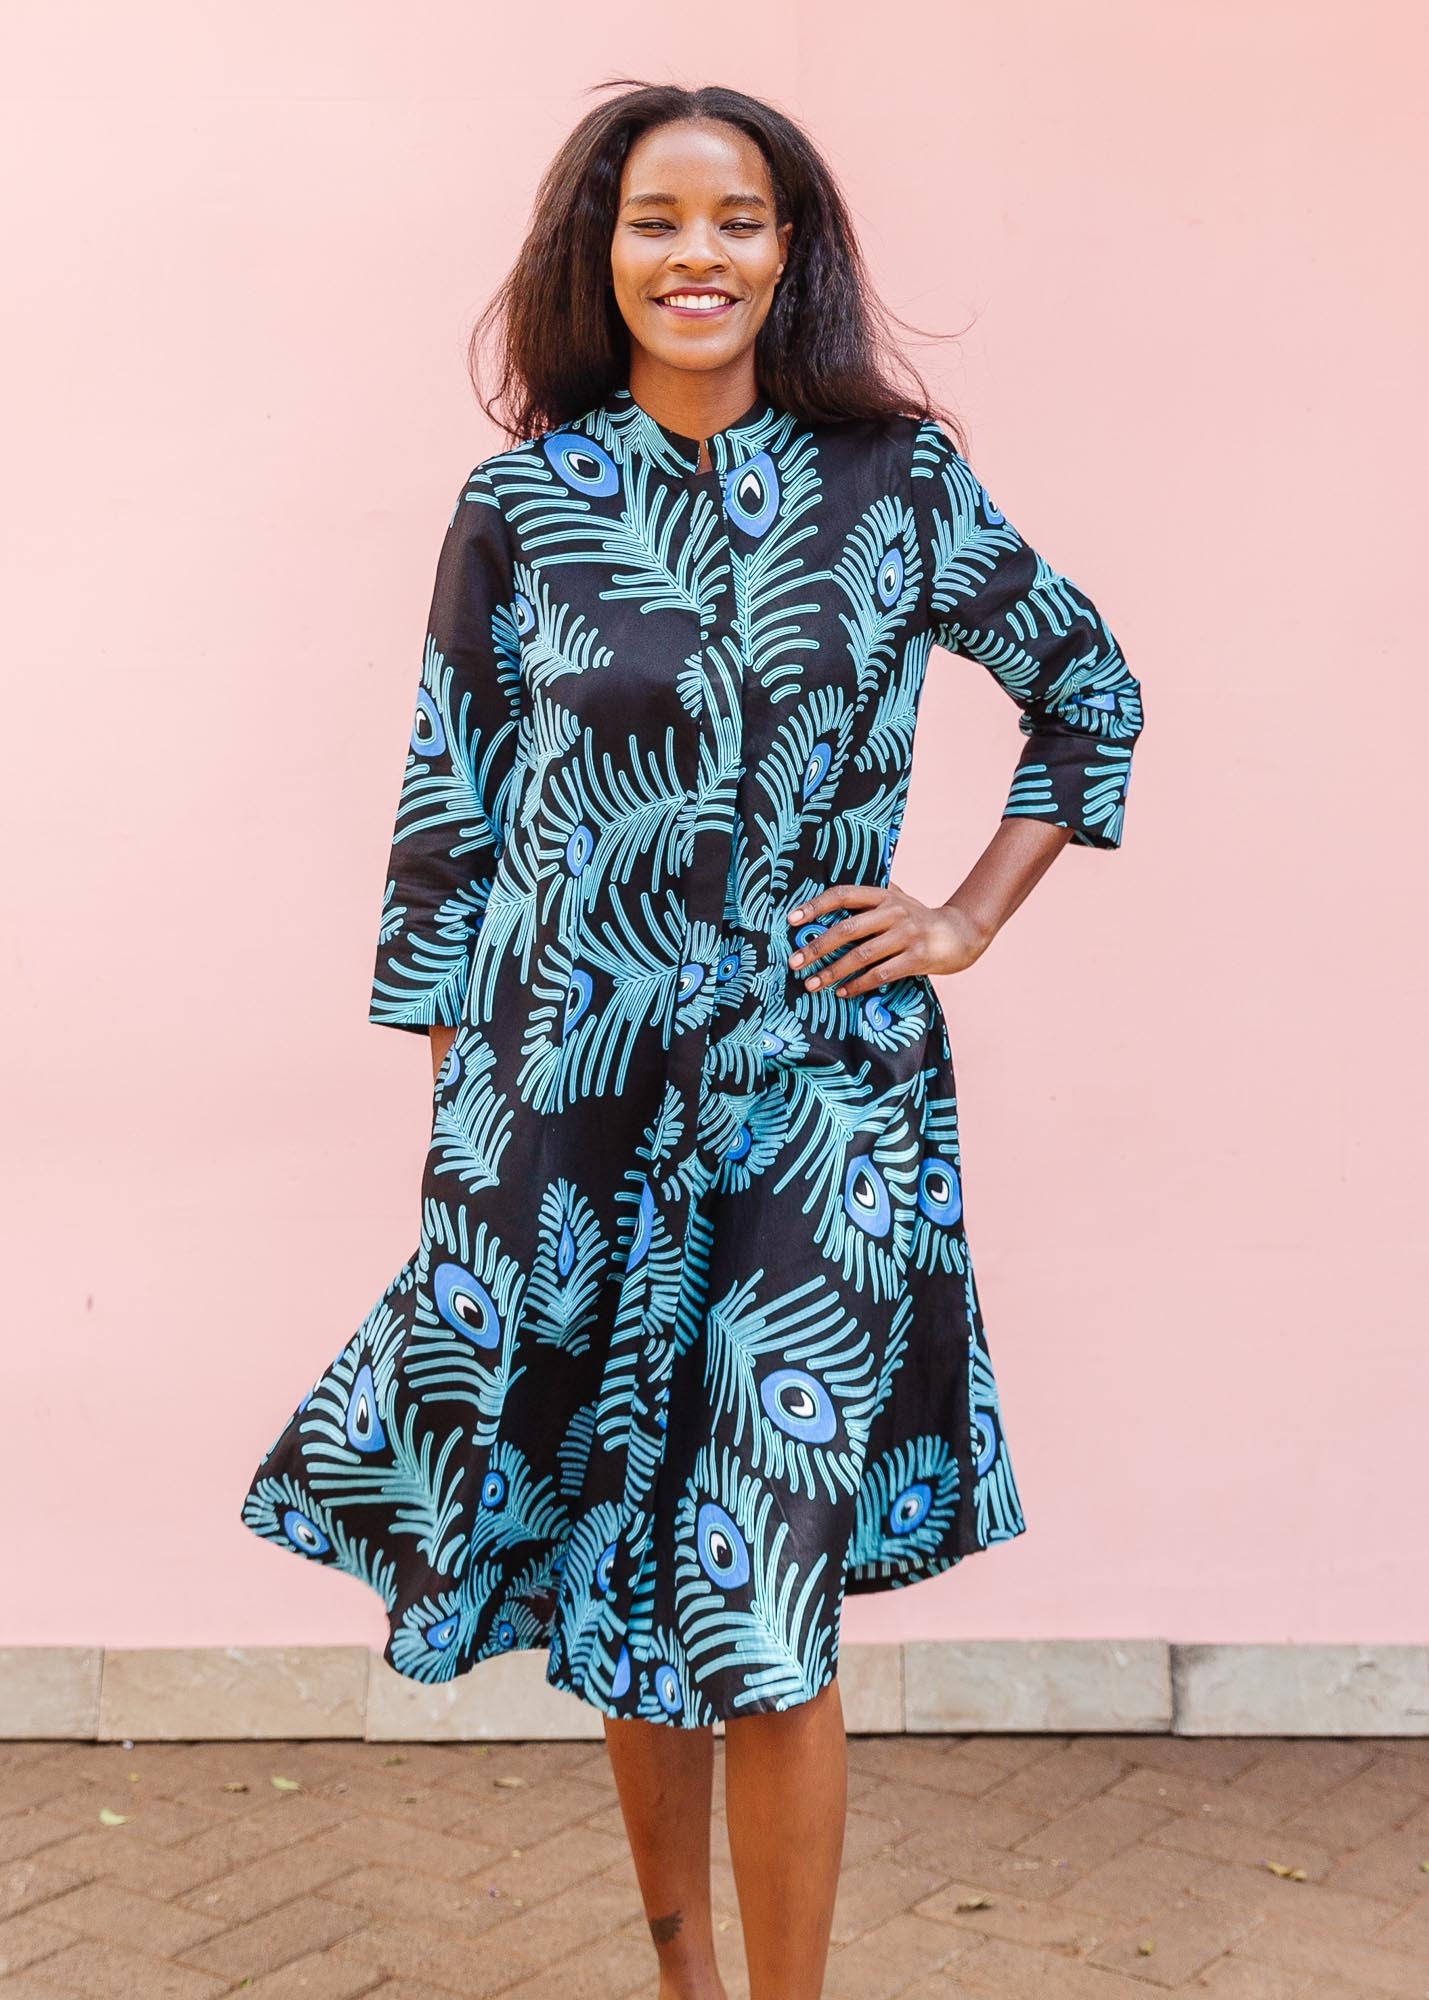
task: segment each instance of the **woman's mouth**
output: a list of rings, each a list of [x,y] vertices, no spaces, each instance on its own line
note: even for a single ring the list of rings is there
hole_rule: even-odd
[[[676,316],[710,318],[719,317],[738,302],[732,295],[718,291],[674,291],[655,299],[654,303]]]

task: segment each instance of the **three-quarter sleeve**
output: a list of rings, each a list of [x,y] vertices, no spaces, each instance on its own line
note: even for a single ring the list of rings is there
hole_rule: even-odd
[[[1089,598],[1027,543],[999,509],[940,425],[930,419],[918,424],[911,468],[933,642],[981,662],[1022,710],[1019,726],[1024,737],[1003,816],[1031,817],[1072,829],[1073,844],[1107,849],[1120,846],[1132,747],[1143,725],[1141,691],[1109,626]]]
[[[393,835],[368,1016],[376,1024],[423,1032],[434,1024],[457,1026],[463,1017],[474,941],[504,842],[520,717],[520,660],[511,554],[506,525],[489,478],[478,466],[459,495],[440,550],[408,751]]]

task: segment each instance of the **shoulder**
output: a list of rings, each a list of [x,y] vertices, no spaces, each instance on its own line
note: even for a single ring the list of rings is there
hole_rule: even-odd
[[[467,475],[467,486],[471,497],[495,504],[503,485],[530,465],[539,445],[539,440],[532,440],[491,453],[475,465]]]
[[[915,420],[911,444],[912,471],[915,478],[927,479],[967,463],[954,441],[939,421],[931,417]]]
[[[488,454],[466,473],[453,510],[453,520],[464,519],[470,532],[488,537],[507,535],[508,527],[503,502],[514,484],[519,485],[524,475],[528,477],[539,451],[540,439],[528,441]]]

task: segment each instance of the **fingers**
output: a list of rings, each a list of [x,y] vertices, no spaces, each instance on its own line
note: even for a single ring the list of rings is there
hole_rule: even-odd
[[[889,927],[891,920],[879,913],[844,920],[832,926],[820,936],[801,945],[789,957],[790,970],[797,972],[815,967],[819,962],[843,952],[851,953],[865,941],[880,939]],[[805,979],[806,986],[819,983],[819,975]]]
[[[850,997],[875,989],[897,975],[890,968],[896,964],[903,964],[912,956],[898,940],[880,936],[852,945],[839,956],[836,963],[803,981],[807,990],[813,992],[831,986],[836,997]]]
[[[862,940],[883,935],[902,913],[901,904],[891,901],[885,889],[866,890],[859,885],[834,885],[789,913],[791,922],[808,923],[826,910],[847,909],[851,913],[808,940],[798,943],[787,960],[792,971],[812,966]],[[811,989],[822,982],[817,977],[804,980]]]
[[[869,906],[886,898],[890,893],[891,885],[884,887],[873,884],[834,884],[827,886],[788,912],[789,921],[798,923],[810,920],[835,908],[850,909]]]
[[[917,976],[919,968],[914,955],[905,951],[883,960],[846,983],[834,987],[833,998],[852,998],[874,991],[901,978]],[[845,975],[842,968],[831,976],[842,981]]]

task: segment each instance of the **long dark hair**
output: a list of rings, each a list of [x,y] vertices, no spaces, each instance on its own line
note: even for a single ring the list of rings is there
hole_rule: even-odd
[[[893,316],[871,290],[845,199],[829,166],[797,123],[758,99],[720,85],[697,88],[613,78],[597,88],[634,86],[585,114],[543,174],[521,252],[471,333],[467,359],[481,408],[515,443],[572,420],[628,381],[629,334],[608,281],[621,175],[630,147],[644,132],[675,120],[716,119],[742,130],[758,145],[769,168],[778,222],[794,221],[790,255],[755,343],[755,377],[776,404],[808,422],[885,421],[904,414],[939,419],[966,453],[966,439],[955,417],[929,403],[925,385],[887,332]],[[483,394],[479,367],[491,327],[499,374],[494,396]],[[899,371],[916,386],[905,391],[895,378]]]

